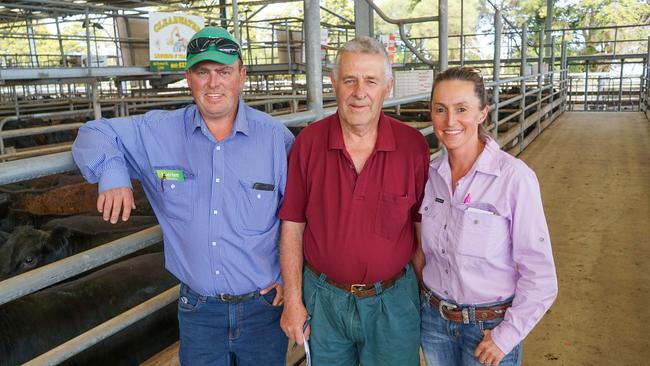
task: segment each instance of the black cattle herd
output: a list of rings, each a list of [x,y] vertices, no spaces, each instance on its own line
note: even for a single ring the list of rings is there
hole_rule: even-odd
[[[133,254],[39,291],[0,305],[0,365],[16,365],[24,363],[88,330],[161,293],[177,284],[177,280],[165,270],[161,242]],[[96,191],[96,186],[86,185],[77,174],[62,174],[0,187],[0,282],[32,270],[158,224],[140,188],[136,185],[137,209],[129,221],[111,225],[91,210],[95,202],[69,202],[77,199],[89,201],[84,193],[74,194],[77,186],[81,192]],[[176,304],[172,303],[153,314],[66,361],[63,365],[131,365],[141,363],[175,342],[178,338],[176,315]],[[62,185],[68,188],[66,197],[60,195]],[[65,213],[65,206],[77,208]],[[79,207],[84,207],[85,212],[79,212]],[[43,209],[44,205],[55,209]]]

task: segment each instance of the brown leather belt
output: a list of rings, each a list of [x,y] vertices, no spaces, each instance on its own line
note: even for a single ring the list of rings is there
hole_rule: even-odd
[[[331,285],[350,293],[359,298],[365,298],[377,295],[375,283],[367,284],[345,284],[339,283],[326,276],[324,281]],[[405,275],[406,271],[404,268],[392,278],[379,282],[382,290],[386,290],[393,286],[401,277]],[[308,263],[305,262],[305,267],[311,271],[316,277],[320,277],[323,273],[319,271]]]
[[[471,320],[470,307],[461,307],[443,300],[439,300],[435,296],[430,295],[430,303],[433,307],[438,309],[442,317],[447,320],[468,324]],[[488,307],[475,307],[474,312],[474,317],[476,321],[488,321],[503,318],[507,309],[511,306],[511,302],[507,304]],[[431,294],[428,290],[426,293]]]

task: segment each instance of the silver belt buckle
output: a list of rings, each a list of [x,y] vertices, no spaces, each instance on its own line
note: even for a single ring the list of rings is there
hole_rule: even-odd
[[[443,307],[449,310],[453,310],[457,308],[457,306],[448,302],[444,300],[440,300],[439,303],[439,312],[441,316],[444,320],[449,320],[444,314]]]

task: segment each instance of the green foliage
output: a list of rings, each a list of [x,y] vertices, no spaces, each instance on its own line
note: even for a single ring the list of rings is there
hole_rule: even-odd
[[[584,28],[623,25],[634,25],[647,24],[650,20],[650,3],[644,0],[564,0],[555,2],[552,25],[553,29],[576,29],[564,32],[565,40],[570,42],[581,40],[582,44],[572,44],[570,49],[578,53],[589,53],[600,52],[609,53],[613,52],[614,29],[596,30],[579,29]],[[525,21],[529,26],[529,31],[536,32],[545,25],[546,17],[546,0],[508,0],[503,4],[506,17],[513,19],[520,27]],[[628,28],[620,30],[616,36],[619,40],[647,37],[649,28]],[[617,45],[617,53],[628,52],[635,52],[635,45],[631,44]]]
[[[354,5],[353,1],[345,0],[323,0],[320,5],[325,8],[354,23]],[[340,18],[333,15],[328,12],[321,10],[321,23],[325,23],[335,25],[349,25],[351,24],[345,21]]]
[[[432,6],[432,0],[412,0],[408,2],[409,6],[404,6],[404,0],[384,0],[375,2],[387,16],[393,19],[415,18],[439,15],[437,6]],[[405,25],[405,32],[410,39],[415,38],[414,43],[418,49],[430,54],[429,58],[438,59],[438,21]],[[477,32],[481,15],[481,5],[479,0],[464,0],[462,28],[465,34]],[[459,35],[461,30],[461,6],[460,1],[449,1],[448,6],[448,35]],[[397,26],[383,21],[379,16],[375,15],[375,34],[382,35],[395,34],[399,39],[399,30]],[[460,37],[451,37],[449,41],[449,59],[458,59],[460,55]],[[415,57],[403,47],[403,58],[397,57],[395,62],[404,63],[416,61]],[[478,41],[472,38],[468,38],[470,49],[465,51],[473,52],[473,47],[478,47]]]
[[[29,56],[30,52],[29,43],[26,34],[26,27],[24,22],[13,24],[0,39],[0,54],[4,55],[20,65],[29,63]],[[33,27],[34,32],[36,52],[39,57],[39,63],[43,66],[52,66],[58,64],[60,60],[60,46],[56,36],[56,29],[54,25],[35,24]],[[86,50],[86,44],[85,40],[65,40],[62,42],[64,54],[85,54]],[[61,25],[61,32],[63,36],[85,36],[85,29],[81,27],[81,22],[69,22]]]

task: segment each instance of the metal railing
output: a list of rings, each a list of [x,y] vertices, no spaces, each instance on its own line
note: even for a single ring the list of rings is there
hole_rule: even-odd
[[[592,74],[587,76],[572,74],[569,78],[569,110],[574,111],[639,111],[641,106],[641,100],[643,81],[643,76],[612,76],[608,74]]]

